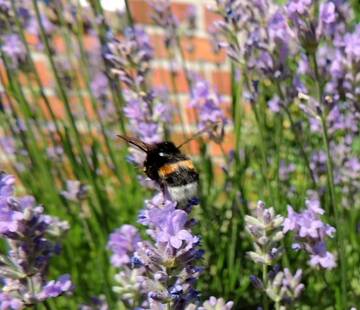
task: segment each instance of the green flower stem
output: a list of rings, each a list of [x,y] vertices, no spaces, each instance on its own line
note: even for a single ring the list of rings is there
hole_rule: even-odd
[[[280,98],[283,102],[285,102],[284,110],[289,120],[291,129],[300,148],[300,152],[303,159],[309,175],[310,176],[313,188],[317,188],[316,180],[310,165],[310,161],[308,157],[307,153],[305,150],[305,145],[303,137],[301,133],[297,128],[293,119],[291,113],[288,108],[286,102],[286,98],[283,93],[281,86],[278,81],[273,81],[276,86],[277,92]]]
[[[36,15],[38,26],[39,24],[41,38],[44,43],[45,47],[45,52],[48,57],[50,64],[61,98],[64,103],[67,114],[70,120],[72,131],[75,137],[76,142],[79,148],[81,161],[84,166],[88,168],[87,170],[83,170],[89,175],[90,167],[85,154],[84,150],[82,146],[82,140],[76,125],[76,122],[71,110],[70,104],[65,90],[62,85],[61,80],[56,68],[53,57],[52,58],[51,50],[48,38],[45,32],[42,22],[38,4],[38,1],[32,0]]]
[[[29,120],[31,118],[25,113],[24,117],[19,117],[24,123],[27,129],[26,131],[20,131],[17,135],[20,139],[23,145],[28,152],[30,161],[33,166],[39,169],[39,187],[36,189],[39,191],[41,187],[51,183],[53,179],[52,170],[48,168],[48,163],[39,145],[36,140],[36,133],[33,129],[33,127]],[[8,76],[9,82],[8,90],[13,96],[16,100],[20,107],[24,109],[24,106],[28,106],[26,99],[21,91],[21,86],[18,81],[15,74],[9,67],[4,57],[1,58],[3,62]],[[54,191],[50,191],[45,194],[49,197],[51,196],[60,204],[59,197]],[[18,114],[15,107],[9,102],[13,115],[17,118]]]
[[[62,142],[63,142],[63,136],[59,127],[57,119],[54,112],[51,107],[51,104],[49,100],[44,91],[44,86],[43,86],[39,75],[36,69],[31,53],[29,45],[26,39],[25,38],[25,31],[18,18],[15,18],[15,22],[21,39],[25,47],[31,69],[34,74],[35,81],[41,96],[45,103],[46,108],[50,115],[50,117],[55,127],[55,129],[56,133]],[[11,0],[12,9],[14,13],[16,15],[16,11],[15,0]]]
[[[262,281],[265,289],[266,286],[267,288],[268,280],[268,274],[267,265],[265,264],[263,264],[262,269]],[[268,310],[269,308],[269,302],[266,293],[264,292],[262,296],[263,302],[263,308],[264,310]]]
[[[126,134],[125,123],[122,110],[124,106],[124,99],[122,95],[122,89],[120,84],[117,78],[115,79],[111,74],[107,74],[110,84],[111,97],[115,107],[119,122],[119,129],[122,134]],[[97,29],[97,34],[102,47],[108,45],[107,35],[109,28],[104,19],[101,23],[93,22],[94,29]],[[89,1],[94,16],[103,16],[105,15],[99,0]],[[105,68],[105,72],[111,72],[110,63],[106,60],[105,55],[102,54],[102,57]],[[80,7],[79,0],[77,6]],[[131,17],[131,13],[127,13],[129,17],[129,14]],[[132,18],[128,20],[132,21]]]
[[[168,58],[170,65],[170,70],[171,82],[173,90],[175,97],[175,103],[178,110],[178,114],[180,118],[181,127],[184,138],[184,140],[187,140],[189,138],[186,131],[185,125],[185,121],[183,115],[181,111],[183,110],[181,106],[181,104],[178,97],[178,92],[176,80],[176,75],[171,58],[171,54],[169,50],[167,48],[168,54]]]
[[[275,303],[275,310],[280,310],[280,303],[281,302],[277,301]]]
[[[321,112],[320,116],[322,128],[322,132],[323,142],[325,147],[327,159],[327,180],[329,188],[329,194],[330,202],[333,213],[335,217],[335,222],[337,231],[336,238],[337,244],[337,248],[340,260],[339,262],[340,266],[341,290],[341,303],[342,309],[346,309],[347,291],[346,258],[345,239],[341,217],[341,210],[339,210],[336,201],[336,195],[333,171],[334,170],[332,158],[330,152],[330,143],[327,126],[326,120],[326,116],[324,114],[323,107],[321,107]],[[315,76],[318,88],[318,96],[319,104],[322,104],[323,96],[323,87],[321,83],[319,71],[315,52],[310,55],[313,64]]]
[[[88,70],[89,66],[85,52],[83,44],[83,38],[84,36],[82,27],[78,22],[76,33],[78,44],[80,49],[81,59],[83,62],[83,66],[84,70],[83,71],[85,79],[86,85],[87,90],[90,96],[90,101],[93,109],[96,115],[97,120],[100,127],[101,132],[110,158],[115,171],[116,175],[121,182],[123,182],[123,177],[120,171],[117,161],[115,157],[114,151],[109,139],[105,126],[100,116],[99,112],[97,108],[98,104],[90,86],[90,74]]]
[[[51,53],[50,44],[45,32],[41,19],[41,18],[37,0],[32,0],[35,11],[38,24],[40,28],[40,34],[45,46],[45,51],[50,63],[51,69],[55,78],[55,81],[66,110],[68,116],[70,121],[71,127],[71,131],[75,137],[75,141],[79,149],[80,154],[80,159],[84,168],[79,171],[83,172],[85,177],[88,178],[94,182],[92,175],[92,169],[87,159],[85,152],[83,148],[83,140],[76,125],[76,121],[72,112],[69,100],[66,92],[62,85],[61,80],[55,65],[54,60]]]
[[[261,169],[264,186],[267,188],[267,191],[270,198],[272,204],[274,204],[274,202],[272,190],[271,186],[270,181],[267,174],[267,169],[268,165],[267,160],[267,153],[265,131],[264,129],[262,120],[260,118],[259,112],[256,106],[252,105],[251,105],[255,118],[259,133],[261,142],[260,140],[259,146],[261,154]]]

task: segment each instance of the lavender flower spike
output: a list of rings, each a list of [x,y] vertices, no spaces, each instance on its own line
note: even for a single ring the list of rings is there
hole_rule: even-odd
[[[109,249],[113,252],[111,259],[112,264],[116,267],[120,267],[130,263],[131,257],[136,249],[137,243],[141,241],[141,238],[137,230],[134,226],[130,225],[124,225],[118,229],[110,235],[108,245]]]
[[[318,266],[325,269],[333,269],[336,265],[336,261],[334,255],[327,251],[325,239],[328,237],[333,237],[335,233],[335,228],[323,222],[320,217],[325,211],[320,206],[320,201],[314,193],[312,198],[306,201],[307,209],[299,213],[295,212],[292,207],[288,206],[288,215],[283,224],[283,229],[284,233],[291,231],[295,232],[296,236],[295,237],[296,243],[294,244],[294,248],[299,249],[303,249],[310,254],[309,265],[313,267]]]
[[[229,121],[226,117],[221,105],[222,105],[222,99],[217,93],[212,91],[209,83],[202,79],[198,78],[193,80],[192,97],[190,103],[190,107],[195,108],[199,115],[199,130],[207,129],[211,139],[212,139],[216,142],[221,142],[224,136],[224,127]],[[220,129],[218,134],[216,129]]]
[[[141,300],[143,295],[141,285],[137,279],[142,276],[143,270],[134,258],[134,253],[141,241],[141,238],[137,229],[131,225],[123,225],[112,233],[109,238],[108,247],[112,252],[111,262],[114,267],[120,268],[119,272],[115,275],[115,278],[117,285],[113,287],[113,291],[121,296],[122,301],[130,307],[134,308],[141,305]]]
[[[1,254],[0,270],[3,285],[0,294],[0,309],[22,309],[42,302],[48,299],[71,293],[74,288],[69,275],[64,275],[55,280],[47,282],[47,271],[49,267],[51,257],[56,253],[57,245],[47,239],[47,235],[53,235],[60,236],[68,227],[67,223],[47,215],[43,214],[43,207],[36,205],[33,197],[27,196],[20,198],[14,197],[14,186],[15,178],[0,172],[0,237],[6,241],[10,250],[7,255]]]
[[[27,54],[26,48],[20,38],[17,34],[8,34],[10,35],[5,35],[3,38],[3,43],[1,47],[1,51],[8,57],[9,57],[11,61],[11,65],[16,68],[21,62],[25,61]]]
[[[271,265],[276,258],[278,258],[279,251],[277,243],[284,238],[284,234],[281,230],[282,225],[284,220],[282,216],[275,214],[274,208],[265,208],[265,204],[261,201],[259,201],[253,213],[253,216],[245,215],[245,228],[252,238],[254,242],[254,247],[255,251],[251,251],[247,253],[250,259],[259,264]]]
[[[88,194],[88,187],[84,184],[77,180],[67,180],[66,183],[66,190],[62,191],[61,194],[63,197],[70,201],[76,202],[81,201],[86,199]]]
[[[113,263],[122,262],[120,272],[115,278],[120,285],[114,288],[115,292],[119,293],[122,299],[131,307],[143,307],[147,309],[162,309],[166,304],[173,309],[185,309],[192,301],[197,300],[198,294],[194,287],[196,281],[203,268],[196,266],[197,260],[202,257],[203,251],[199,249],[199,238],[193,235],[190,229],[193,223],[185,209],[189,212],[193,206],[183,209],[176,209],[176,203],[167,200],[159,193],[152,200],[146,201],[146,206],[139,218],[142,224],[148,225],[147,232],[153,241],[140,241],[136,231],[131,225],[125,225],[110,237],[109,246],[117,256]]]
[[[223,298],[217,298],[213,296],[212,296],[207,300],[200,306],[199,306],[192,304],[188,305],[185,309],[186,310],[231,310],[234,304],[232,301],[226,302],[225,302]]]
[[[285,303],[290,304],[298,299],[304,288],[304,284],[300,283],[302,275],[302,269],[297,270],[294,276],[291,273],[289,269],[285,268],[284,271],[280,271],[274,276],[266,290],[267,295],[276,303],[280,303],[281,302]]]

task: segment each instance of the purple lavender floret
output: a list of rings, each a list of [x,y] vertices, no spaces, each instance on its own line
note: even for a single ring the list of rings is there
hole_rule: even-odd
[[[320,241],[311,246],[311,250],[313,254],[310,255],[309,265],[313,267],[320,266],[325,269],[332,269],[336,267],[336,260],[334,256],[331,252],[327,251],[326,243],[324,241]]]
[[[5,35],[2,39],[1,51],[11,60],[11,64],[13,67],[17,67],[20,63],[25,61],[27,54],[27,52],[25,46],[18,35],[16,34],[7,34],[9,35]]]
[[[329,2],[325,3],[321,3],[320,8],[320,21],[326,24],[330,24],[336,21],[336,8],[334,3],[332,2]]]
[[[92,297],[90,303],[86,304],[82,304],[79,306],[79,310],[109,310],[109,307],[106,301],[106,299],[104,295],[99,295],[101,296],[96,296]]]
[[[119,76],[120,80],[132,89],[137,88],[141,89],[144,84],[146,76],[150,68],[149,62],[153,57],[153,50],[148,36],[142,27],[138,26],[134,26],[125,29],[123,38],[119,40],[113,38],[108,45],[108,52],[105,56],[112,65],[112,72]]]
[[[10,0],[0,0],[0,11],[5,13],[9,13],[8,12],[11,8],[11,4]]]
[[[45,14],[40,14],[40,18],[42,26],[44,29],[45,33],[49,36],[55,32],[56,28],[55,26],[49,19]],[[41,37],[40,32],[41,34],[40,27],[40,26],[36,17],[37,16],[32,16],[27,24],[27,31],[31,34]]]
[[[65,294],[73,289],[73,285],[71,281],[70,275],[63,275],[58,278],[58,280],[53,280],[47,283],[43,288],[41,292],[37,296],[39,300],[45,300],[51,298],[57,297],[63,294]]]
[[[47,282],[47,271],[49,267],[51,257],[58,253],[59,246],[47,239],[47,235],[60,236],[69,228],[67,223],[43,213],[43,207],[37,206],[33,197],[27,196],[20,198],[14,197],[14,188],[15,178],[2,172],[0,175],[0,236],[7,242],[9,249],[7,255],[1,255],[0,271],[2,276],[3,285],[1,289],[0,300],[0,309],[19,309],[40,303],[48,299],[71,293],[73,289],[73,285],[68,275],[61,276],[58,280]]]
[[[164,225],[160,226],[156,238],[157,243],[164,245],[164,246],[178,250],[185,244],[196,243],[200,240],[197,238],[192,236],[190,232],[185,229],[185,226],[188,220],[188,216],[186,212],[181,210],[174,210],[174,212],[170,213],[166,219]]]
[[[66,199],[70,201],[77,202],[81,201],[86,199],[88,195],[88,189],[87,185],[77,180],[67,180],[66,183],[66,189],[62,191],[61,190],[61,195]]]
[[[142,267],[142,262],[138,261],[134,255],[142,240],[137,229],[134,226],[125,224],[111,234],[109,238],[108,247],[112,252],[111,262],[114,267],[119,268],[119,272],[114,276],[117,283],[113,288],[114,292],[118,293],[122,301],[130,308],[135,308],[141,305],[144,299],[145,293],[142,288],[141,283],[139,283],[138,278],[142,276],[144,270]]]
[[[179,20],[177,18],[172,12],[171,7],[171,2],[168,0],[157,0],[153,1],[147,1],[152,9],[152,18],[155,24],[165,30],[165,46],[168,48],[172,48],[176,46],[178,37]]]
[[[127,103],[124,109],[124,112],[129,121],[132,132],[143,141],[147,143],[154,143],[162,141],[163,134],[162,125],[171,120],[171,108],[169,104],[165,102],[154,92],[149,95],[144,97],[134,92],[126,90],[124,92],[124,96]]]
[[[230,301],[226,302],[223,298],[217,298],[213,296],[211,296],[208,300],[204,301],[204,302],[200,307],[196,307],[193,305],[188,306],[186,309],[187,310],[196,310],[194,309],[203,310],[226,310],[230,310],[233,308],[234,304],[234,302]]]
[[[327,251],[325,240],[328,237],[332,238],[335,233],[335,228],[323,222],[320,217],[325,212],[320,206],[320,202],[316,196],[314,196],[306,202],[307,207],[303,212],[298,213],[293,210],[291,206],[288,206],[288,215],[283,224],[283,229],[284,233],[291,231],[296,232],[296,239],[295,248],[299,249],[303,249],[309,253],[310,255],[309,265],[313,267],[319,266],[325,269],[331,269],[336,267],[336,261],[334,255]]]
[[[310,8],[312,4],[312,0],[289,0],[287,6],[287,10],[289,14],[291,17],[298,16],[308,15],[309,13]]]
[[[206,129],[212,139],[216,141],[222,141],[224,134],[224,126],[229,122],[222,107],[223,102],[221,97],[215,92],[211,90],[210,84],[206,81],[200,78],[197,78],[193,80],[193,85],[191,93],[191,100],[189,106],[195,108],[199,115],[199,130],[203,130]],[[220,133],[216,132],[220,128]]]
[[[25,308],[23,303],[19,298],[15,298],[10,295],[11,294],[4,293],[0,293],[0,305],[1,309],[17,310]]]
[[[111,259],[111,263],[116,267],[120,267],[124,265],[129,264],[137,246],[137,243],[141,241],[141,238],[137,230],[134,226],[130,225],[123,225],[112,233],[109,238],[108,247],[113,253]]]
[[[349,60],[357,64],[360,60],[360,25],[358,25],[353,33],[347,33],[344,38],[345,54]]]
[[[97,99],[100,99],[106,96],[109,84],[108,78],[107,77],[104,73],[100,72],[97,72],[91,82],[91,89],[94,95]]]
[[[289,269],[286,268],[282,271],[278,271],[270,278],[270,282],[266,290],[267,295],[276,303],[280,303],[286,305],[294,303],[300,296],[305,286],[301,282],[302,274],[302,270],[298,269],[294,275],[292,275]]]

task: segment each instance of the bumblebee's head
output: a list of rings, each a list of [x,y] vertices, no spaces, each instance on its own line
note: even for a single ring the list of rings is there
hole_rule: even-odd
[[[147,152],[146,159],[144,163],[145,173],[152,179],[158,179],[158,170],[162,167],[167,164],[178,162],[180,160],[186,159],[186,156],[182,154],[178,148],[171,142],[161,142],[153,145]]]
[[[162,142],[155,144],[152,149],[148,151],[147,158],[149,161],[163,165],[164,164],[172,162],[177,160],[176,158],[181,154],[180,150],[171,142]]]

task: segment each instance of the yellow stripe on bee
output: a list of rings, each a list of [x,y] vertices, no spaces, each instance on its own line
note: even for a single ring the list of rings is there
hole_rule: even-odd
[[[159,169],[158,173],[160,177],[165,177],[170,174],[180,169],[181,168],[185,168],[190,170],[194,170],[195,169],[192,161],[190,160],[185,160],[174,163],[168,164],[167,164],[163,166]]]

